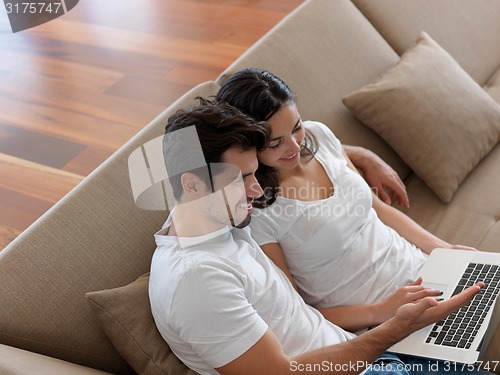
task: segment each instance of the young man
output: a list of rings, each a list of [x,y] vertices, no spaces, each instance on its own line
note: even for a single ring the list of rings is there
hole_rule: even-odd
[[[425,297],[417,303],[402,306],[390,320],[358,337],[326,321],[318,311],[304,303],[285,276],[265,255],[251,237],[248,228],[253,199],[261,195],[262,191],[255,177],[257,166],[256,151],[266,145],[268,134],[263,126],[231,107],[206,103],[178,113],[169,119],[164,140],[165,161],[176,204],[163,229],[155,235],[158,247],[151,262],[150,297],[153,315],[160,332],[175,354],[189,367],[202,374],[270,374],[339,372],[346,373],[359,373],[368,367],[368,373],[389,373],[406,374],[405,364],[421,363],[425,373],[439,363],[412,359],[404,362],[394,356],[383,354],[390,346],[418,329],[441,319],[468,302],[482,288],[481,283],[446,301],[438,302],[435,298]]]

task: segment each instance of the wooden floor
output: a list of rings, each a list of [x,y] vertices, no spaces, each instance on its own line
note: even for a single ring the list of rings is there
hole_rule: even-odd
[[[303,0],[81,0],[75,8],[65,15],[48,23],[16,34],[0,34],[0,249],[2,249],[109,156],[179,96],[200,82],[216,78],[223,70]]]

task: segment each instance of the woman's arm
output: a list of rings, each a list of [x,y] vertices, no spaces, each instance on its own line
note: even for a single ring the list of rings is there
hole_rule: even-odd
[[[447,242],[439,238],[426,230],[402,212],[384,203],[373,193],[373,207],[377,213],[378,217],[387,225],[394,229],[403,237],[429,255],[434,248],[452,248],[453,246]]]
[[[346,306],[323,308],[317,308],[323,315],[327,319],[346,330],[353,332],[381,324],[393,317],[398,308],[407,303],[414,303],[426,297],[437,297],[441,295],[441,291],[422,286],[422,279],[420,278],[406,286],[399,288],[393,293],[385,299],[374,304]]]
[[[269,244],[262,245],[261,248],[264,252],[273,262],[273,263],[283,271],[290,281],[295,290],[298,290],[297,286],[286,264],[284,253],[281,246],[277,243],[267,243]]]
[[[428,296],[439,296],[441,292],[426,288],[421,285],[422,280],[419,279],[414,282],[404,287],[398,289],[392,294],[381,302],[374,304],[345,306],[322,308],[317,308],[323,315],[328,320],[344,329],[352,332],[378,325],[393,317],[397,309],[404,304],[417,301]],[[290,281],[295,289],[298,290],[297,286],[286,264],[285,257],[281,246],[277,243],[270,243],[261,246],[266,255],[283,271]]]
[[[326,319],[346,330],[355,331],[360,330],[383,322],[378,318],[375,305],[360,305],[358,306],[354,306],[319,308],[318,309]],[[271,243],[260,246],[265,253],[285,274],[289,279],[295,289],[299,290],[286,264],[285,257],[281,246],[277,243]]]

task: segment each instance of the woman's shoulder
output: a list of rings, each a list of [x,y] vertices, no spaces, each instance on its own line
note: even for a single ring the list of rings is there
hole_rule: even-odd
[[[305,129],[307,129],[312,132],[325,133],[329,133],[333,134],[333,133],[328,127],[328,126],[321,122],[317,121],[308,120],[303,122]]]
[[[249,224],[252,236],[259,246],[271,242],[279,242],[279,233],[281,228],[278,217],[273,214],[272,206],[277,207],[281,205],[276,200],[272,205],[261,209],[254,209],[252,213],[251,220]]]
[[[268,207],[260,209],[258,208],[253,210],[252,214],[252,218],[249,225],[253,236],[261,246],[260,242],[256,237],[264,236],[264,234],[271,234],[278,242],[287,233],[306,207],[301,201],[285,198],[282,196],[278,196],[275,202]]]
[[[339,140],[328,126],[323,123],[316,121],[305,121],[304,124],[305,129],[309,131],[314,137],[316,141],[320,146],[319,148],[327,147],[331,150],[341,151],[342,148],[340,140]]]

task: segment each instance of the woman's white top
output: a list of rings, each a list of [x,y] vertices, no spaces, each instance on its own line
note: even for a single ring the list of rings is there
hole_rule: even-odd
[[[372,303],[382,299],[398,288],[415,280],[427,256],[421,251],[380,220],[372,206],[372,191],[360,175],[349,168],[343,155],[341,143],[323,123],[307,121],[303,124],[315,137],[320,145],[315,157],[325,170],[334,187],[334,194],[326,199],[313,201],[302,201],[278,196],[276,202],[264,209],[255,209],[250,223],[252,235],[259,245],[271,243],[279,243],[283,249],[287,265],[303,297],[308,304],[318,307],[322,307]],[[300,197],[300,190],[296,196]]]

